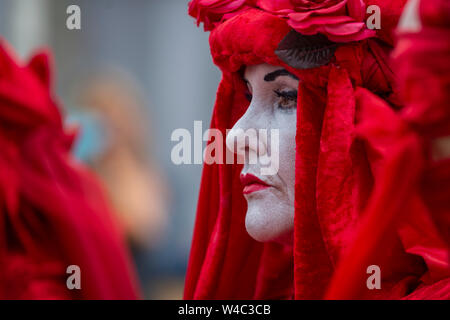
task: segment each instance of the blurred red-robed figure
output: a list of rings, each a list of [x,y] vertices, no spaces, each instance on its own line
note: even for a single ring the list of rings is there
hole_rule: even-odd
[[[135,276],[119,230],[112,218],[111,211],[94,176],[75,161],[70,152],[75,135],[65,131],[62,116],[51,90],[52,85],[48,54],[37,54],[25,65],[18,63],[5,42],[0,40],[0,299],[134,299],[138,297]],[[70,289],[67,283],[72,273],[68,266],[79,266],[81,289]]]

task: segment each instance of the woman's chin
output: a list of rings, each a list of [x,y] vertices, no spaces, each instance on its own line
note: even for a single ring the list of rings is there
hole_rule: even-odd
[[[273,234],[273,232],[267,232],[259,229],[251,224],[246,223],[246,229],[249,235],[255,240],[259,242],[268,242],[273,240],[276,238],[276,234]]]
[[[293,244],[293,212],[279,211],[278,210],[274,211],[270,207],[262,205],[254,204],[250,202],[248,206],[245,222],[246,230],[251,237],[257,241],[262,242],[276,242],[286,244]]]

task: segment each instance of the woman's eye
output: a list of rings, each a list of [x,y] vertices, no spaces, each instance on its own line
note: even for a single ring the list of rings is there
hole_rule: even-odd
[[[288,91],[280,91],[276,90],[274,91],[278,99],[277,103],[277,107],[282,110],[285,111],[291,110],[296,108],[297,106],[297,92],[296,90]]]

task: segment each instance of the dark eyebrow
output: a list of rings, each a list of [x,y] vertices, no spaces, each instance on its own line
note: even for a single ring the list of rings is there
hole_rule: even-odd
[[[299,80],[299,78],[285,69],[280,69],[275,71],[274,71],[265,75],[264,79],[266,82],[270,82],[274,81],[277,77],[282,76],[289,76],[294,79],[297,80]]]

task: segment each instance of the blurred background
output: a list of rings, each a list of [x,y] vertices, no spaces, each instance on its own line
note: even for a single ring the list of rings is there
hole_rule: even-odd
[[[98,174],[113,206],[118,220],[123,228],[138,271],[144,297],[150,299],[181,299],[195,215],[202,165],[174,165],[170,159],[171,149],[176,143],[170,140],[172,131],[178,128],[185,128],[192,132],[195,119],[203,121],[203,131],[209,126],[216,91],[221,75],[211,61],[207,34],[195,26],[194,19],[187,15],[187,0],[0,0],[0,35],[11,44],[20,58],[24,61],[40,48],[49,49],[53,55],[55,76],[54,87],[67,118],[67,126],[79,129],[79,137],[73,153]],[[81,30],[68,30],[66,26],[67,6],[75,4],[81,8]]]

